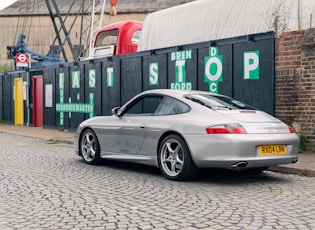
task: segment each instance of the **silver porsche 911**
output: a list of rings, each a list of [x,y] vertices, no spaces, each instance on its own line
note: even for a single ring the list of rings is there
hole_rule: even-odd
[[[298,157],[299,139],[293,129],[274,117],[227,96],[200,91],[192,91],[160,89],[146,91],[136,96],[121,107],[112,108],[112,116],[101,116],[87,119],[78,126],[75,136],[75,151],[87,164],[97,164],[103,159],[119,160],[152,165],[160,168],[165,177],[172,180],[185,180],[196,176],[200,168],[227,168],[260,172],[271,166],[295,163]]]

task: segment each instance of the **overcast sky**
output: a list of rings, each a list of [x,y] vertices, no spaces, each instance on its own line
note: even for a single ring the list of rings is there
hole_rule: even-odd
[[[12,4],[18,0],[1,0],[0,3],[0,10],[1,10]]]

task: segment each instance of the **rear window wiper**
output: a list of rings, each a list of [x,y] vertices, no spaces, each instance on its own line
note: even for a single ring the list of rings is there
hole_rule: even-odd
[[[190,97],[185,97],[188,99],[202,105],[209,108],[213,110],[216,110],[211,106],[198,99]]]
[[[221,109],[222,108],[230,110],[232,110],[232,108],[227,106],[221,105],[222,106],[218,105],[212,106],[206,103],[199,99],[192,97],[185,97],[188,99],[200,104],[213,110]]]

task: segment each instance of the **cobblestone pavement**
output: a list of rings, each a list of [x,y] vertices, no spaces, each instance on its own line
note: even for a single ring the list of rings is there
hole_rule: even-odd
[[[91,166],[83,163],[82,159],[74,154],[72,145],[53,143],[37,139],[15,135],[0,133],[0,229],[137,229],[289,229],[315,229],[315,179],[311,177],[305,177],[276,173],[268,171],[259,175],[248,175],[232,172],[217,170],[206,170],[202,172],[199,178],[188,182],[175,182],[165,179],[157,168],[124,163],[106,162],[99,166]]]

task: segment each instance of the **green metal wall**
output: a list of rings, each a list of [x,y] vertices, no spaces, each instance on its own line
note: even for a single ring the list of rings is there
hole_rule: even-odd
[[[29,70],[29,82],[33,76],[40,74],[44,76],[44,126],[66,127],[74,130],[80,122],[92,116],[110,115],[113,107],[121,105],[137,94],[145,90],[160,88],[175,88],[196,89],[228,95],[249,104],[270,114],[274,115],[275,97],[274,93],[275,43],[274,33],[267,33],[250,35],[239,37],[180,46],[91,60],[87,60],[74,63],[67,63],[41,69]],[[13,122],[13,78],[22,76],[27,82],[26,71],[0,74],[0,108],[3,120],[7,122]],[[30,105],[29,110],[32,115],[32,109]],[[28,119],[32,124],[32,116]],[[33,91],[30,87],[30,96]],[[46,89],[52,91],[46,93]]]

